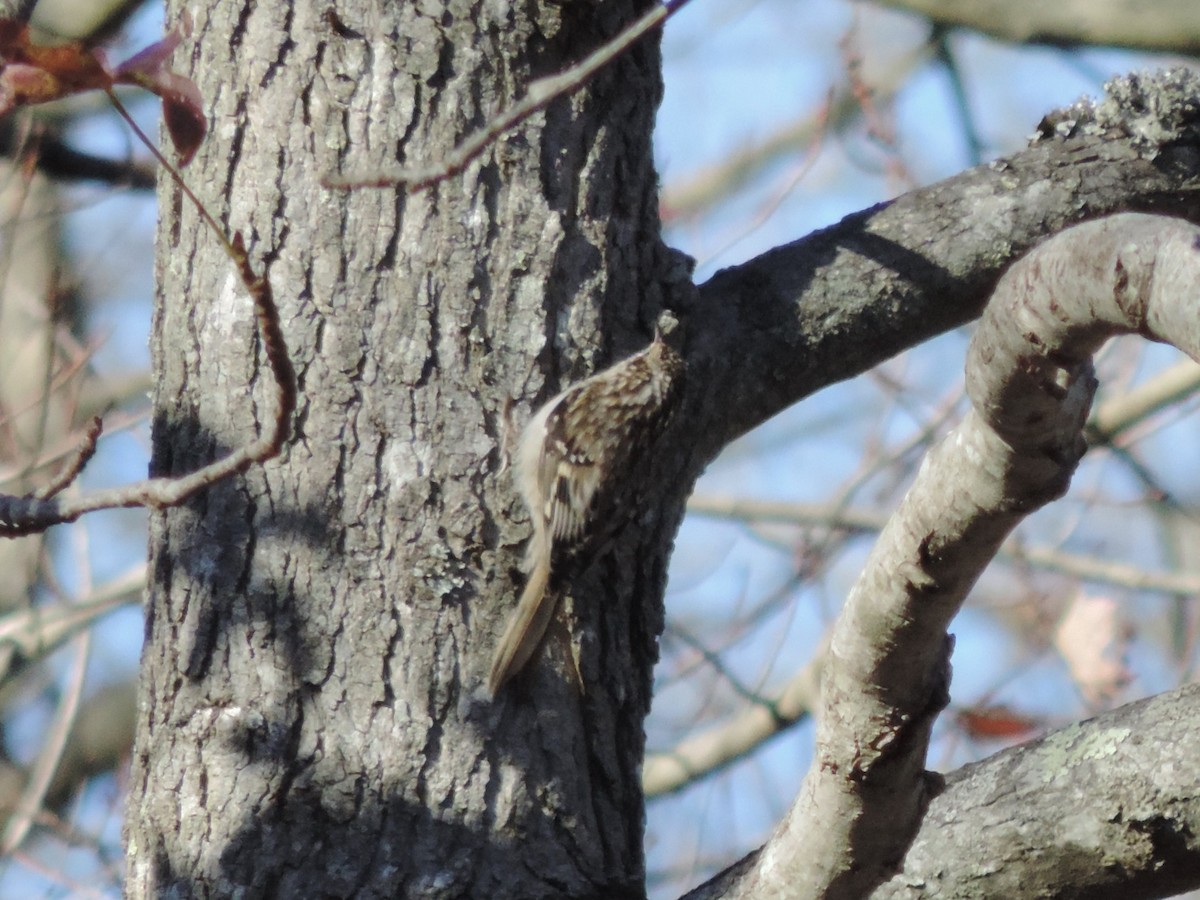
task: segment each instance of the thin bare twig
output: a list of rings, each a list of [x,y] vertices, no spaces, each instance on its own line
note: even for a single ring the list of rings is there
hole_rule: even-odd
[[[0,618],[0,684],[26,665],[43,657],[80,632],[89,628],[100,618],[116,609],[139,601],[145,585],[145,569],[143,565],[93,594],[85,601],[76,603],[64,602],[47,607],[40,606],[14,611]]]
[[[261,432],[256,439],[216,461],[188,475],[148,479],[138,483],[71,498],[0,495],[0,536],[14,537],[43,531],[54,525],[75,521],[83,514],[103,509],[145,507],[159,509],[177,505],[201,490],[226,477],[243,472],[253,464],[264,462],[278,455],[286,439],[297,400],[296,377],[281,328],[278,310],[269,281],[253,270],[240,232],[230,238],[174,168],[144,133],[111,89],[109,100],[194,206],[229,256],[253,302],[263,348],[276,388],[271,427]],[[55,493],[66,485],[59,484]]]
[[[1164,409],[1178,402],[1200,390],[1200,366],[1195,361],[1185,358],[1135,389],[1106,401],[1096,410],[1087,427],[1088,442],[1094,445],[1112,443],[1122,434]]]
[[[808,663],[775,694],[757,698],[743,711],[717,728],[685,739],[670,750],[649,754],[645,760],[642,779],[644,793],[648,798],[676,792],[698,780],[716,773],[744,757],[772,737],[808,717],[819,699],[820,677],[826,655],[828,640],[828,634]]]
[[[1044,571],[1067,575],[1092,582],[1126,589],[1190,595],[1200,594],[1200,575],[1186,571],[1156,571],[1099,557],[1068,552],[1056,547],[1022,544],[1011,540],[1002,545],[996,558],[1035,566]],[[698,515],[749,522],[760,522],[809,527],[822,527],[835,531],[859,534],[878,532],[887,521],[885,514],[863,508],[845,506],[837,502],[816,504],[781,501],[769,501],[717,496],[700,496],[689,499],[688,512]]]
[[[576,91],[603,69],[686,4],[689,0],[669,0],[654,7],[615,38],[595,51],[578,64],[560,73],[538,79],[530,83],[524,96],[518,102],[499,113],[457,145],[437,162],[397,168],[368,174],[327,176],[321,183],[328,188],[345,190],[405,186],[411,191],[421,190],[457,174],[497,139],[560,96]]]
[[[93,417],[85,431],[84,438],[55,478],[33,494],[34,498],[43,500],[53,498],[74,481],[95,453],[97,442],[103,430],[102,420],[98,417]]]
[[[0,855],[7,856],[23,842],[44,802],[48,789],[57,769],[77,712],[91,646],[91,631],[84,631],[75,638],[76,651],[67,686],[61,698],[45,742],[32,769],[28,783],[0,839]]]

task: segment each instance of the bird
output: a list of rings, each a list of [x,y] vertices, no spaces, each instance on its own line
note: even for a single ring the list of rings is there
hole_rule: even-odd
[[[641,351],[569,387],[545,403],[524,427],[515,453],[514,479],[534,526],[525,552],[523,568],[527,575],[521,597],[494,652],[487,683],[490,695],[495,698],[502,687],[529,662],[541,643],[557,607],[560,594],[559,575],[571,560],[590,559],[621,524],[622,506],[620,494],[634,461],[653,446],[673,415],[681,393],[685,364],[672,339],[680,323],[668,312],[662,316],[653,341]]]

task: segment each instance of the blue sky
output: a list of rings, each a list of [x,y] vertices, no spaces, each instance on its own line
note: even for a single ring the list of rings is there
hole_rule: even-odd
[[[962,116],[946,69],[921,54],[928,27],[908,15],[838,0],[695,0],[667,24],[664,46],[666,93],[659,115],[655,152],[666,191],[796,120],[815,116],[830,95],[846,91],[845,40],[851,36],[870,84],[908,65],[893,102],[880,101],[880,115],[894,135],[886,147],[857,120],[827,129],[816,148],[799,148],[702,217],[667,227],[667,241],[698,257],[698,279],[917,185],[952,175],[972,162]],[[707,689],[676,683],[671,665],[685,654],[684,632],[716,648],[760,606],[767,609],[732,647],[725,661],[743,682],[756,687],[777,684],[807,659],[857,571],[870,540],[857,538],[840,547],[819,580],[796,582],[798,536],[793,531],[691,518],[678,538],[667,602],[673,624],[664,638],[663,693],[647,728],[652,748],[669,748],[682,729],[733,708],[726,684],[708,673]],[[866,376],[812,398],[737,442],[706,474],[697,492],[800,501],[827,500],[863,471],[864,446],[897,447],[914,436],[945,399],[950,423],[962,408],[952,400],[968,335],[964,332],[943,336],[910,357],[887,364],[883,376]],[[812,729],[802,726],[774,741],[760,755],[685,793],[649,804],[648,854],[655,896],[666,897],[764,839],[789,802],[808,763]],[[67,234],[87,283],[90,320],[105,340],[96,353],[96,369],[110,375],[148,366],[154,200],[86,186],[72,192]],[[1109,74],[1143,67],[1147,60],[1124,52],[1014,48],[970,34],[952,37],[973,123],[987,156],[1017,151],[1044,113],[1083,94],[1097,95]],[[1015,638],[990,609],[969,609],[957,623],[955,699],[990,695],[1069,717],[1080,712],[1060,660]],[[68,590],[77,588],[73,553],[87,553],[95,582],[115,576],[145,556],[144,515],[117,511],[86,520],[86,540],[61,536],[60,576]],[[141,611],[129,608],[102,623],[90,662],[93,688],[135,672],[141,637]],[[85,478],[96,485],[134,480],[144,474],[148,450],[145,426],[106,439]],[[1123,511],[1081,500],[1047,519],[1041,532],[1069,534],[1101,553]],[[888,506],[907,478],[914,456],[865,477],[851,495],[855,504]],[[110,153],[144,155],[113,115],[101,112],[78,129],[79,141]],[[35,754],[51,707],[40,702],[8,723],[7,740],[18,759]],[[1121,471],[1102,465],[1080,477],[1098,491],[1121,491]],[[130,28],[131,47],[153,40],[162,26],[151,9]],[[1171,678],[1148,644],[1135,651],[1145,659],[1147,687]],[[30,887],[10,868],[0,879],[0,896]],[[1101,523],[1090,531],[1074,521],[1084,510]],[[73,873],[86,878],[91,864],[74,854]],[[1147,355],[1143,375],[1172,358]],[[96,816],[112,799],[101,791],[90,814]],[[147,125],[153,122],[153,103],[136,107]],[[1195,442],[1196,427],[1181,423],[1182,435]],[[1183,476],[1179,491],[1195,490]]]

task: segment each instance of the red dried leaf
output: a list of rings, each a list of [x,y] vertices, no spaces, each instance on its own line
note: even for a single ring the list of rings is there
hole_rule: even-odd
[[[113,73],[116,78],[120,79],[131,73],[151,73],[169,70],[166,64],[168,58],[183,38],[178,29],[172,29],[161,39],[147,46],[117,66]]]
[[[166,61],[183,38],[179,29],[172,29],[163,39],[148,46],[118,66],[114,72],[114,78],[117,83],[134,84],[157,95],[163,102],[164,123],[179,156],[179,166],[185,166],[193,157],[206,133],[207,123],[199,90],[190,79],[171,70]],[[189,30],[188,21],[184,21],[184,31]]]
[[[0,115],[18,106],[48,102],[79,92],[96,89],[105,90],[111,87],[112,79],[98,53],[79,42],[69,42],[50,46],[33,43],[27,23],[9,18],[0,18],[0,61],[3,65],[0,75]]]
[[[1041,723],[1037,719],[1019,714],[1007,707],[1001,706],[962,708],[955,712],[955,718],[960,728],[971,738],[991,740],[1013,740],[1027,735],[1041,728]]]
[[[206,134],[207,120],[202,107],[199,91],[191,80],[174,74],[179,83],[172,88],[164,87],[156,92],[162,101],[164,121],[167,131],[178,154],[180,167],[186,166],[191,160]]]
[[[25,64],[16,63],[6,65],[0,73],[0,116],[20,106],[48,102],[62,96],[64,92],[61,82],[50,73],[43,69]]]
[[[20,106],[47,102],[87,90],[110,91],[115,84],[134,85],[156,94],[163,102],[165,124],[183,166],[191,160],[205,135],[207,125],[200,94],[193,81],[170,70],[167,60],[182,39],[180,29],[173,29],[160,40],[151,44],[110,71],[101,52],[76,42],[46,46],[32,42],[27,24],[11,18],[0,18],[0,116]]]

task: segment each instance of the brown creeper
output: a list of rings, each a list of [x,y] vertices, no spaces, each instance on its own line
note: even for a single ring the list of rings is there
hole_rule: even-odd
[[[533,533],[526,550],[524,567],[529,576],[519,602],[494,655],[487,686],[492,696],[528,662],[540,644],[558,603],[558,591],[552,582],[562,564],[619,525],[618,488],[628,479],[631,465],[666,425],[680,394],[684,364],[678,352],[667,343],[666,336],[678,323],[666,316],[649,347],[563,391],[541,407],[524,428],[516,453],[515,480],[532,519]]]

